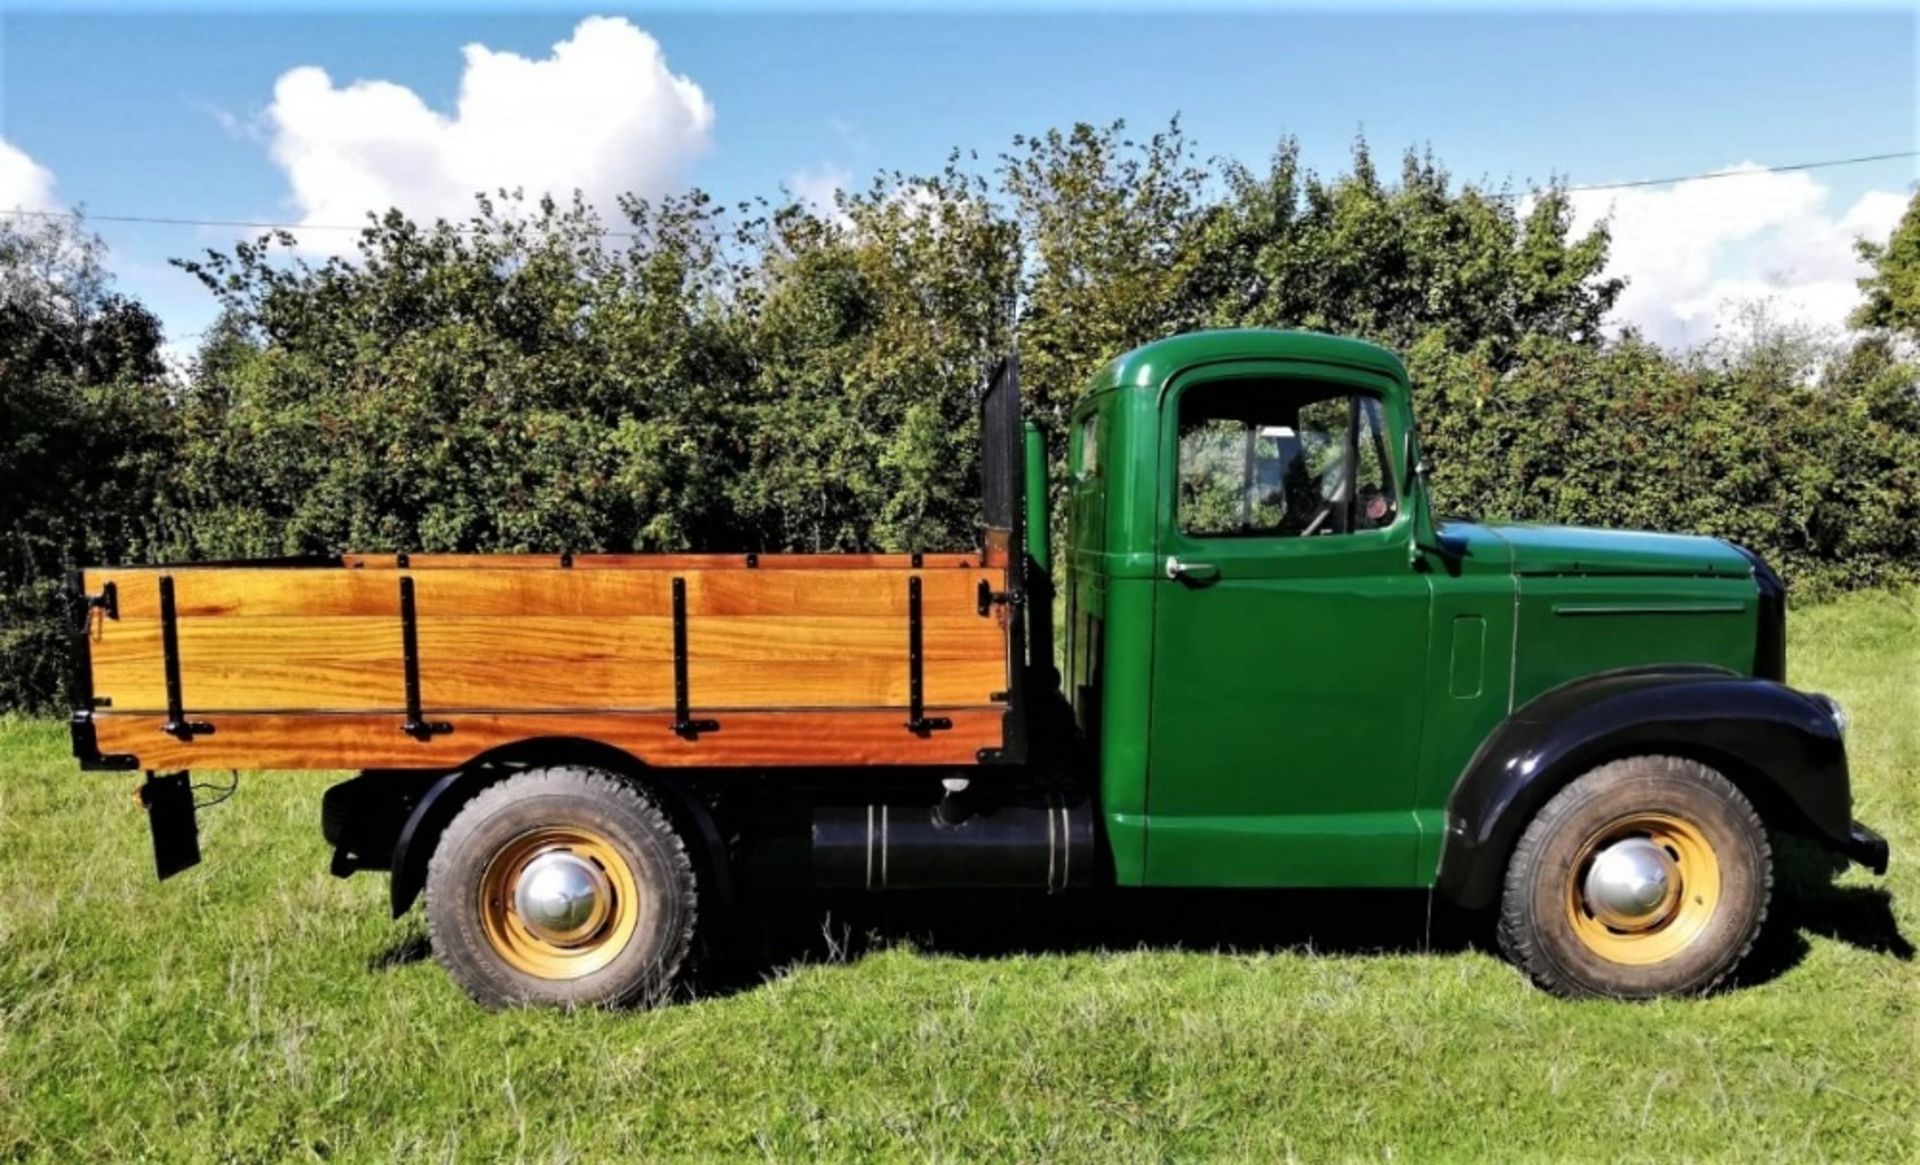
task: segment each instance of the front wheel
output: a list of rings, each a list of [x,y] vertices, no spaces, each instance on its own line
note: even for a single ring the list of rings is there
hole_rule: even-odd
[[[1638,998],[1705,992],[1725,980],[1749,952],[1765,920],[1772,884],[1771,852],[1765,827],[1750,803],[1724,775],[1693,760],[1645,755],[1614,761],[1584,774],[1551,799],[1528,826],[1510,859],[1500,910],[1499,937],[1503,952],[1539,985],[1559,995]]]
[[[656,804],[633,783],[605,770],[567,766],[525,771],[484,789],[458,813],[439,840],[428,868],[426,910],[434,953],[445,968],[478,1002],[489,1007],[531,1004],[574,1006],[652,1005],[667,995],[691,947],[697,901],[694,869],[680,837]]]

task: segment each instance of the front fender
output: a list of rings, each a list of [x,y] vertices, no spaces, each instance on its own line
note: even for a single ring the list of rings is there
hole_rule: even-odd
[[[1774,682],[1701,666],[1606,672],[1551,689],[1514,712],[1484,742],[1456,784],[1447,806],[1447,827],[1436,888],[1447,899],[1472,909],[1490,904],[1498,893],[1508,856],[1528,822],[1555,793],[1589,769],[1618,757],[1646,754],[1682,755],[1712,766],[1737,784],[1771,825],[1810,836],[1845,853],[1851,846],[1851,795],[1843,740],[1829,708],[1821,699]]]

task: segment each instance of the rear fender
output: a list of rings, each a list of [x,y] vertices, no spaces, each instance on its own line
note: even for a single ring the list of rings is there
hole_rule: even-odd
[[[525,741],[481,756],[470,766],[437,779],[414,806],[396,841],[391,865],[390,902],[394,918],[405,914],[424,888],[428,864],[439,837],[465,803],[487,786],[526,768],[560,764],[590,765],[626,776],[657,796],[665,812],[687,839],[704,886],[720,904],[732,899],[726,844],[705,801],[686,785],[659,770],[648,768],[629,754],[596,742],[574,739]]]
[[[1499,891],[1509,854],[1529,821],[1554,794],[1591,768],[1620,757],[1652,754],[1685,756],[1717,769],[1738,785],[1772,827],[1807,835],[1844,853],[1850,844],[1851,796],[1843,741],[1827,705],[1819,698],[1775,683],[1706,667],[1623,670],[1587,677],[1548,691],[1513,713],[1485,741],[1456,784],[1447,806],[1447,827],[1436,889],[1446,898],[1470,909],[1490,905]]]

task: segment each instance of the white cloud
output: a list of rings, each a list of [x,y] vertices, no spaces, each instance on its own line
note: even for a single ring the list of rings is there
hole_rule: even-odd
[[[0,137],[0,210],[56,210],[60,208],[53,194],[55,182],[53,174],[35,161],[27,154],[4,139]]]
[[[303,224],[359,224],[367,212],[397,207],[417,218],[464,218],[474,210],[473,195],[516,188],[566,199],[577,189],[606,216],[625,192],[653,198],[684,187],[692,161],[710,146],[714,109],[696,82],[671,72],[658,41],[625,19],[595,17],[584,20],[542,60],[468,44],[456,108],[451,117],[432,109],[408,87],[378,79],[337,86],[323,70],[310,66],[293,69],[278,78],[266,119],[272,157],[286,172]],[[323,249],[341,249],[351,244],[351,234],[309,231],[301,243]]]
[[[815,167],[804,168],[793,175],[787,182],[788,188],[797,199],[824,210],[834,209],[837,195],[846,188],[851,179],[850,174],[843,168],[829,164]]]
[[[787,189],[797,201],[807,206],[817,215],[834,220],[845,226],[851,221],[837,206],[837,196],[848,187],[852,177],[845,169],[829,164],[805,168],[792,175],[786,182]]]
[[[1610,273],[1627,277],[1630,283],[1616,306],[1613,323],[1637,325],[1649,338],[1669,345],[1693,345],[1711,339],[1717,329],[1733,325],[1741,306],[1765,300],[1774,319],[1822,328],[1840,328],[1860,297],[1855,281],[1866,271],[1853,252],[1856,237],[1886,238],[1906,205],[1906,196],[1890,191],[1870,191],[1840,214],[1830,209],[1831,192],[1807,172],[1769,173],[1748,162],[1725,171],[1736,176],[1690,180],[1669,186],[1572,194],[1577,231],[1605,217],[1611,221]]]

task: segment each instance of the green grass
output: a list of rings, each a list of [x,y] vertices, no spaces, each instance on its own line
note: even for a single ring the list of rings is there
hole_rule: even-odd
[[[1884,883],[1852,870],[1831,882],[1802,868],[1782,889],[1754,983],[1708,999],[1638,1005],[1553,1002],[1484,951],[1425,947],[1421,905],[1390,897],[1221,896],[1021,907],[998,945],[1000,899],[960,897],[875,922],[884,936],[836,959],[838,943],[678,1006],[647,1014],[481,1013],[425,958],[420,919],[388,920],[383,876],[331,879],[316,814],[326,774],[247,776],[235,799],[202,816],[207,865],[156,885],[130,775],[77,773],[59,724],[0,721],[0,1158],[514,1158],[595,1161],[618,1157],[1352,1158],[1905,1159],[1920,1157],[1920,974],[1904,941],[1920,935],[1920,594],[1874,594],[1793,615],[1794,682],[1837,694],[1853,709],[1857,813],[1889,835],[1896,865]],[[1240,950],[1195,949],[1223,932]]]

